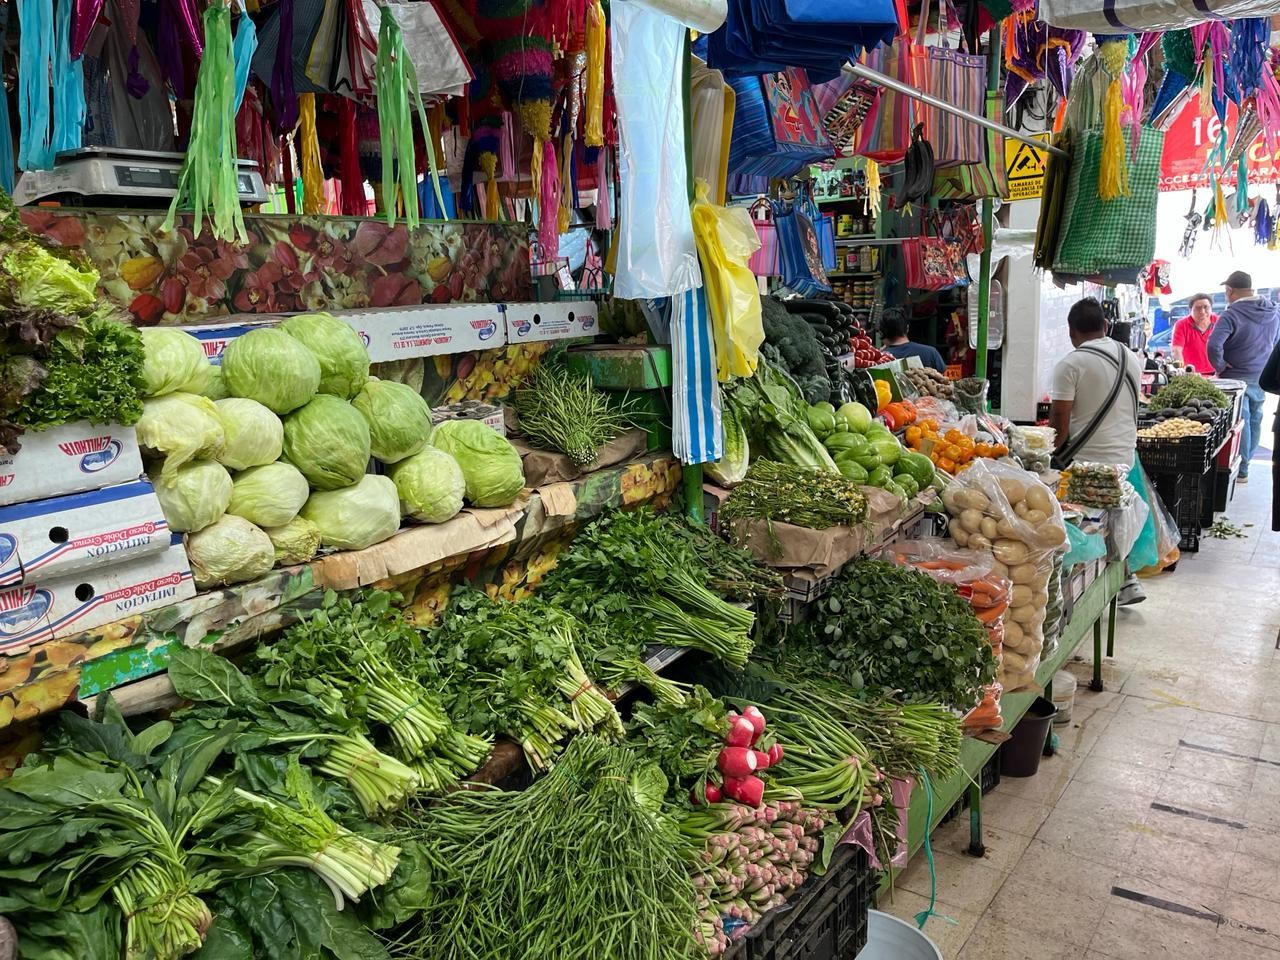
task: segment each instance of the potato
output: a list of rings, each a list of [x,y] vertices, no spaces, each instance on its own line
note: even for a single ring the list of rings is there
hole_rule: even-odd
[[[969,540],[969,533],[965,530],[958,517],[952,518],[949,524],[949,530],[950,534],[957,544],[963,547],[967,545]]]
[[[992,547],[992,542],[980,534],[974,534],[969,537],[968,547],[973,550],[990,551]]]
[[[1007,631],[1004,642],[1004,650],[1011,651],[1021,656],[1028,656],[1036,653],[1036,645],[1034,639],[1024,633],[1020,632],[1016,639],[1011,639]]]
[[[1020,624],[1006,616],[1004,624],[1004,637],[1005,643],[1021,644],[1025,635],[1025,632]]]
[[[981,529],[981,523],[983,519],[981,512],[975,509],[969,508],[962,511],[959,517],[960,524],[968,533],[972,534],[979,533]]]
[[[1013,674],[1019,674],[1025,672],[1027,667],[1028,658],[1014,651],[1006,649],[1002,666],[1002,672]]]
[[[1038,573],[1037,569],[1034,564],[1028,563],[1020,563],[1015,566],[1010,566],[1009,578],[1016,584],[1033,584],[1036,580]]]
[[[1043,608],[1047,606],[1048,600],[1048,594],[1047,590],[1042,589],[1034,592],[1030,601],[1035,606]]]
[[[1022,516],[1025,521],[1033,526],[1038,525],[1046,520],[1046,514],[1042,511],[1035,509],[1028,509]]]
[[[1047,547],[1057,547],[1067,540],[1065,530],[1061,523],[1053,519],[1048,519],[1035,528],[1035,541]]]
[[[1014,503],[1013,506],[1014,511],[1017,516],[1024,519],[1029,510],[1025,502],[1021,500]]]
[[[1009,566],[997,560],[993,562],[991,571],[992,575],[1000,579],[1007,580],[1010,578]]]
[[[957,500],[958,496],[961,492],[960,488],[953,484],[945,488],[941,494],[941,498],[948,513],[954,516],[959,514],[963,508],[958,504]]]
[[[1000,477],[997,481],[1005,497],[1010,503],[1014,503],[1024,500],[1026,495],[1027,485],[1015,478],[1007,477]]]
[[[996,558],[1002,562],[1011,566],[1025,562],[1028,558],[1029,552],[1025,544],[1017,540],[1009,539],[1003,539],[995,542],[993,549]]]
[[[1037,608],[1029,604],[1010,608],[1009,615],[1014,621],[1026,627],[1038,622],[1042,622],[1042,613],[1037,619]]]
[[[991,505],[989,498],[979,490],[964,489],[956,496],[955,501],[963,509],[972,509],[982,512],[987,511]]]
[[[1031,588],[1025,584],[1017,584],[1012,589],[1010,602],[1011,606],[1023,606],[1032,602],[1034,594]]]
[[[997,522],[989,517],[983,517],[980,522],[980,533],[989,540],[994,541],[998,538],[999,534]]]
[[[999,538],[1008,539],[1018,539],[1020,534],[1020,526],[1010,519],[1001,519],[996,523],[997,534]]]
[[[1047,516],[1054,513],[1054,501],[1048,489],[1039,483],[1029,485],[1027,489],[1025,499],[1029,509],[1039,510]]]

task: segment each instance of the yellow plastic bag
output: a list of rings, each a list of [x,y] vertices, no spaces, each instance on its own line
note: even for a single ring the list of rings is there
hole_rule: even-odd
[[[715,341],[718,379],[723,382],[735,376],[749,376],[756,370],[760,346],[764,339],[760,300],[756,279],[748,266],[749,257],[761,244],[747,208],[729,208],[709,203],[706,181],[698,180],[691,215]]]

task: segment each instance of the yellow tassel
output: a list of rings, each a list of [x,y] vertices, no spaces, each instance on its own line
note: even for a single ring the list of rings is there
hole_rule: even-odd
[[[530,179],[532,195],[536,203],[539,201],[539,194],[542,176],[543,141],[539,138],[535,138],[534,145],[530,160]]]
[[[1213,86],[1214,66],[1210,57],[1210,49],[1207,45],[1201,66],[1199,95],[1201,116],[1207,120],[1213,113]]]
[[[1100,200],[1107,201],[1129,195],[1128,167],[1121,121],[1123,102],[1121,78],[1127,59],[1127,42],[1112,42],[1102,44],[1099,51],[1103,66],[1111,80],[1105,95],[1103,109],[1103,136],[1097,190]]]
[[[501,220],[501,207],[497,182],[497,155],[487,152],[482,154],[479,159],[479,166],[486,176],[486,187],[484,209],[485,218],[489,220]]]
[[[587,12],[586,38],[587,60],[585,103],[586,109],[584,143],[589,147],[603,145],[603,106],[605,82],[604,69],[606,33],[605,18],[600,0],[593,0]]]
[[[560,191],[557,221],[558,233],[563,234],[567,232],[571,221],[573,190],[573,185],[571,181],[572,171],[573,140],[571,135],[566,135],[562,142],[560,172]]]
[[[1228,222],[1225,199],[1220,181],[1215,181],[1215,198],[1213,220],[1213,226],[1215,229],[1227,226]]]
[[[298,151],[304,190],[303,201],[303,213],[308,214],[323,213],[325,208],[324,183],[316,126],[314,93],[299,95],[299,123],[295,141]]]
[[[878,217],[881,209],[881,179],[877,164],[869,158],[866,162],[865,175],[865,180],[868,196],[867,200],[869,209],[873,217]]]

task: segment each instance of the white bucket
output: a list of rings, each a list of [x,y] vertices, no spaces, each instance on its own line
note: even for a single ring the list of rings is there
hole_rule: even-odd
[[[875,910],[869,910],[868,942],[855,960],[943,960],[942,954],[931,940],[912,925],[888,914]]]
[[[1060,671],[1054,675],[1052,682],[1053,696],[1053,702],[1058,712],[1054,719],[1054,724],[1064,724],[1070,722],[1074,699],[1077,688],[1077,680],[1073,674],[1065,671]]]

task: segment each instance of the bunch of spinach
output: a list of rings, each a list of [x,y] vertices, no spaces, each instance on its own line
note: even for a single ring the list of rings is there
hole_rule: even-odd
[[[985,630],[966,601],[955,590],[916,570],[873,558],[858,558],[848,564],[828,594],[817,602],[815,619],[787,638],[787,667],[817,676],[836,676],[857,688],[863,686],[913,702],[933,702],[967,710],[979,701],[982,687],[993,682],[996,664]]]
[[[628,741],[638,746],[641,752],[662,770],[672,787],[666,801],[677,806],[689,806],[690,790],[705,782],[708,774],[712,772],[729,726],[725,704],[703,687],[695,685],[679,703],[661,701],[638,705],[633,711],[628,731]]]
[[[419,668],[425,661],[420,633],[403,619],[394,595],[380,591],[342,597],[329,590],[318,610],[287,631],[277,643],[257,649],[266,685],[283,690],[305,692],[331,705],[341,702],[345,715],[356,721],[379,742],[384,735],[390,752],[411,767],[425,789],[440,792],[476,770],[490,754],[489,741],[469,735],[452,722],[443,705],[437,677]]]
[[[31,756],[0,789],[0,846],[6,857],[0,868],[0,908],[17,922],[25,957],[151,958],[169,960],[196,952],[210,958],[328,956],[369,960],[385,955],[375,938],[351,917],[339,915],[345,902],[389,881],[398,864],[398,849],[362,837],[338,825],[327,814],[302,767],[289,764],[279,800],[242,789],[234,776],[215,776],[215,769],[242,730],[234,721],[218,724],[157,722],[134,735],[109,699],[100,723],[63,712],[40,753]],[[267,913],[301,910],[305,899],[305,925],[317,949],[289,951]],[[239,884],[263,877],[298,891],[295,907],[244,900],[235,906]]]

